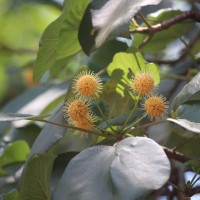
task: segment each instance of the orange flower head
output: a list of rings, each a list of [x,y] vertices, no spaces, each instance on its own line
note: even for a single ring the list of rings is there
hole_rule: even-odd
[[[150,94],[153,90],[155,86],[155,82],[151,74],[147,72],[141,72],[137,74],[133,77],[133,84],[134,90],[137,94],[142,95],[146,95]]]
[[[158,96],[154,95],[156,96],[151,96],[145,99],[143,105],[144,109],[145,109],[147,114],[149,115],[151,119],[163,116],[166,112],[167,105],[166,100],[165,98],[161,96]]]
[[[68,101],[64,107],[63,112],[64,112],[64,116],[65,118],[69,118],[74,121],[80,121],[84,119],[90,112],[89,108],[89,104],[83,100],[79,99],[72,99]]]
[[[101,91],[102,87],[102,82],[99,76],[98,76],[92,72],[82,72],[75,78],[73,83],[73,87],[78,95],[85,98],[91,98],[98,97],[98,93]]]
[[[85,119],[77,121],[74,121],[74,126],[78,128],[81,128],[86,130],[91,131],[93,127],[93,123],[94,121],[92,116],[91,115],[87,115]]]

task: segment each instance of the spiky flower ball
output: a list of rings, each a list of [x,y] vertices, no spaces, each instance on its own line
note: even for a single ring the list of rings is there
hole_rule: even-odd
[[[101,92],[102,86],[102,82],[99,76],[95,74],[94,73],[89,71],[89,72],[84,71],[84,72],[81,73],[77,75],[74,79],[73,83],[73,87],[78,95],[79,96],[86,98],[93,98],[98,97],[99,92]]]
[[[150,94],[153,90],[155,86],[155,82],[153,77],[152,76],[149,72],[140,72],[138,73],[134,76],[132,80],[133,80],[133,86],[134,92],[140,95],[146,95]]]
[[[65,118],[69,118],[70,120],[77,121],[81,121],[86,118],[84,117],[90,114],[89,104],[85,101],[81,99],[72,99],[68,101],[63,108],[63,114]]]
[[[75,127],[84,129],[90,131],[92,130],[94,121],[93,117],[91,115],[87,115],[85,118],[85,119],[77,121],[74,121],[74,125]]]
[[[143,105],[144,108],[146,112],[149,116],[151,119],[159,117],[161,117],[166,113],[167,105],[166,100],[163,96],[153,95],[149,97],[144,100]]]

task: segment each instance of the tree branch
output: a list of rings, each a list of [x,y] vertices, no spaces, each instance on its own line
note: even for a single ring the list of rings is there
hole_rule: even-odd
[[[161,23],[154,25],[153,25],[150,27],[139,27],[134,30],[129,31],[132,33],[140,33],[149,34],[153,34],[157,32],[159,32],[163,30],[167,29],[176,24],[189,19],[192,19],[198,22],[200,22],[200,13],[192,11],[188,12],[184,12],[184,13],[173,18],[165,21]]]
[[[172,150],[174,149],[168,149],[170,148],[163,147],[163,149],[168,157],[171,159],[175,160],[182,163],[186,162],[190,160],[192,159],[179,152]]]

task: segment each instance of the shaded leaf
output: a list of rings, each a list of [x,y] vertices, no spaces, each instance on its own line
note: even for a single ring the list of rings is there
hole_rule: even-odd
[[[200,133],[200,123],[191,122],[191,121],[184,119],[177,119],[169,118],[166,120],[168,120],[181,126],[186,129],[195,133]]]
[[[112,147],[108,146],[98,146],[89,148],[83,151],[72,159],[68,165],[55,191],[53,199],[66,200],[64,199],[94,200],[92,199],[101,200],[108,200],[112,199],[115,200],[120,199],[133,200],[141,197],[152,190],[160,188],[168,180],[170,173],[170,163],[163,150],[160,146],[151,139],[139,137],[131,137],[123,140]]]
[[[8,175],[8,174],[3,168],[8,165],[15,164],[22,162],[25,162],[29,153],[30,149],[28,145],[25,141],[21,140],[19,140],[9,144],[3,152],[1,156],[0,157],[0,174],[3,175]]]
[[[200,73],[198,73],[189,83],[184,86],[184,87],[180,92],[174,99],[171,105],[170,110],[171,112],[175,112],[178,107],[185,102],[189,100],[197,100],[197,97],[199,97],[200,87]]]
[[[26,199],[36,200],[40,199],[45,200],[50,200],[50,177],[55,157],[54,155],[42,154],[35,154],[37,155],[33,155],[27,163],[23,172],[21,180],[19,198],[20,196],[20,200],[28,200]]]
[[[199,121],[200,123],[200,101],[189,101],[185,103],[181,105],[180,105],[176,111],[176,118],[184,119],[194,122],[198,123]]]
[[[19,192],[16,190],[12,190],[12,191],[8,193],[3,195],[2,198],[3,196],[3,200],[18,200],[19,198]]]

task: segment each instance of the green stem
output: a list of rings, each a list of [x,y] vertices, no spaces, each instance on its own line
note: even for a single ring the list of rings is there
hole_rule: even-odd
[[[138,104],[140,98],[139,96],[135,103],[133,108],[125,122],[123,126],[120,131],[120,132],[124,130],[125,127],[130,119]]]
[[[116,132],[112,127],[108,121],[107,122],[106,118],[103,113],[97,102],[95,100],[95,103],[98,109],[102,116],[102,117],[108,126],[109,128],[110,126],[110,129],[114,132]]]
[[[150,126],[159,124],[169,122],[168,120],[160,120],[162,121],[157,121],[149,123],[139,126],[135,128],[134,129],[133,131],[140,129],[142,129],[146,128]],[[130,131],[129,133],[131,133]]]
[[[130,125],[125,129],[124,129],[123,133],[124,133],[134,126],[136,124],[141,121],[141,120],[147,116],[147,114],[144,115],[136,120],[135,122]],[[135,130],[135,129],[134,128],[134,130]]]
[[[98,133],[93,131],[89,131],[85,129],[80,128],[72,126],[69,126],[67,125],[54,122],[42,119],[26,119],[29,120],[43,122],[50,124],[53,124],[54,125],[63,127],[71,129],[76,130],[87,133],[89,133],[100,136],[104,137],[108,137],[109,136],[103,133]]]
[[[148,28],[151,28],[151,25],[146,19],[141,12],[138,12],[138,14],[141,19],[146,25]]]

